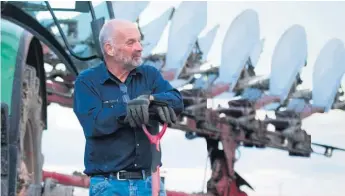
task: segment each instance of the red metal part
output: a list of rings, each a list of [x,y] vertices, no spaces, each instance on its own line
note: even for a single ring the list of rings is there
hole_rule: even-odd
[[[216,195],[225,196],[247,196],[246,193],[242,192],[239,187],[236,183],[235,171],[234,170],[235,152],[238,145],[236,141],[238,137],[243,137],[240,135],[234,135],[232,129],[229,124],[223,123],[217,123],[217,129],[221,130],[220,141],[222,142],[223,148],[222,156],[215,159],[212,165],[212,173],[211,178],[208,183],[208,190]],[[206,120],[210,122],[216,122],[214,119],[218,118],[216,113],[209,109],[206,112]],[[215,150],[219,151],[218,149]]]
[[[172,70],[163,71],[161,72],[164,79],[170,81],[171,81],[175,78],[176,72],[178,70],[174,69],[170,69]]]
[[[65,86],[66,85],[61,84],[58,82],[47,82],[46,85],[47,88],[53,92],[55,92],[61,94],[61,93],[65,94],[69,92],[71,90]]]
[[[156,150],[159,151],[160,151],[159,145],[160,143],[161,138],[162,138],[165,133],[168,126],[166,122],[163,126],[162,131],[157,134],[158,135],[153,135],[148,132],[150,131],[148,131],[146,126],[143,123],[142,127],[144,132],[148,138],[150,140],[151,144],[155,144],[156,146]]]
[[[256,109],[260,109],[262,107],[271,103],[278,102],[280,101],[280,97],[274,96],[265,96],[263,97],[257,101],[255,103],[255,107]]]
[[[153,146],[154,144],[153,148],[151,145],[152,154],[153,152],[152,158],[153,156],[152,164],[153,164],[151,168],[152,172],[152,196],[157,196],[159,195],[160,185],[160,166],[158,163],[159,160],[160,162],[160,146],[159,146],[161,138],[162,138],[165,133],[168,126],[167,122],[166,124],[165,122],[162,129],[157,135],[151,135],[147,129],[146,125],[143,124],[142,127],[143,130],[146,135],[150,141]]]
[[[70,90],[72,90],[65,85],[59,82],[53,81],[48,81],[50,82],[46,82],[47,90],[47,99],[48,103],[57,103],[65,107],[69,107],[69,108],[73,107],[73,99],[71,95],[70,97]]]
[[[303,110],[300,115],[301,119],[302,119],[306,118],[315,113],[323,113],[325,112],[324,108],[314,107],[311,105],[307,105],[307,107],[306,105],[304,109],[303,107]]]
[[[160,184],[160,178],[161,180],[160,173],[160,166],[156,166],[155,172],[152,172],[152,196],[159,196]]]
[[[70,108],[74,107],[73,106],[73,100],[72,98],[68,98],[64,97],[54,94],[50,95],[47,96],[48,103],[59,103],[57,104]]]
[[[44,171],[43,172],[43,180],[50,178],[55,180],[60,184],[72,186],[84,188],[88,188],[90,184],[90,180],[89,177],[85,176],[80,176],[68,175],[54,172]]]
[[[213,97],[214,97],[223,93],[229,90],[230,88],[230,84],[224,83],[217,83],[219,84],[215,84],[211,87],[210,92],[210,96]]]

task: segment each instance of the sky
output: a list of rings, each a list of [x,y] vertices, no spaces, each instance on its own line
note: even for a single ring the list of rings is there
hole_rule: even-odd
[[[304,26],[307,34],[308,50],[308,66],[303,70],[302,77],[305,83],[304,87],[311,88],[312,68],[319,52],[327,41],[335,37],[345,41],[345,27],[344,23],[345,13],[345,2],[221,2],[213,1],[208,3],[208,17],[207,26],[201,34],[206,32],[216,25],[221,24],[218,33],[207,60],[216,63],[220,63],[221,45],[226,31],[234,17],[246,9],[252,9],[258,12],[260,24],[260,36],[266,40],[263,51],[255,71],[259,74],[269,74],[271,58],[276,43],[285,30],[296,23]],[[269,149],[264,150],[240,148],[240,157],[234,168],[255,188],[255,192],[245,189],[250,196],[325,196],[339,196],[344,194],[345,190],[344,184],[345,178],[345,153],[335,152],[332,158],[328,158],[314,154],[310,159],[289,157],[286,152]],[[48,109],[48,128],[43,137],[43,152],[45,156],[45,169],[71,173],[75,170],[83,171],[84,140],[82,130],[71,109],[65,108],[52,104]],[[206,150],[205,143],[202,139],[186,140],[183,132],[171,129],[166,134],[162,142],[163,154],[163,168],[167,170],[166,185],[167,189],[190,192],[202,190],[206,160]],[[303,126],[312,137],[312,141],[337,146],[345,148],[345,112],[335,110],[325,114],[316,114],[303,121]],[[171,6],[177,6],[180,2],[151,2],[141,16],[141,24],[143,25],[154,19]],[[166,50],[168,31],[166,30],[155,50],[157,52]],[[206,171],[206,180],[209,176],[209,171]],[[62,153],[63,157],[56,155]]]

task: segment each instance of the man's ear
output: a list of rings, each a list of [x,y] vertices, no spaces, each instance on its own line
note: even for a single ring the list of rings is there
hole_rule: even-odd
[[[110,45],[112,44],[107,43],[104,45],[105,53],[110,56],[114,56],[114,48]]]

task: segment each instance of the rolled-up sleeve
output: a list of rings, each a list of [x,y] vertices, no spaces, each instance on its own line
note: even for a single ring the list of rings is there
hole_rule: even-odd
[[[119,114],[119,112],[116,112],[116,108],[110,107],[102,107],[103,103],[90,83],[78,77],[75,82],[74,101],[73,110],[79,121],[84,131],[85,137],[100,137],[108,135],[113,133],[122,126],[118,121],[118,117],[125,114]]]
[[[149,77],[153,79],[153,91],[152,95],[155,99],[156,100],[160,100],[168,102],[170,107],[172,107],[177,115],[179,115],[184,109],[183,99],[181,94],[177,89],[173,88],[169,82],[163,78],[162,74],[154,67],[153,66],[150,70],[150,75]]]

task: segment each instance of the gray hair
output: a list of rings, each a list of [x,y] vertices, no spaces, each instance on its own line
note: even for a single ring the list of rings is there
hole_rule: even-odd
[[[101,51],[103,55],[104,56],[105,56],[104,45],[107,43],[114,44],[113,41],[113,37],[115,37],[110,35],[114,35],[112,33],[114,27],[109,23],[111,22],[106,22],[102,27],[99,34],[99,40]]]

